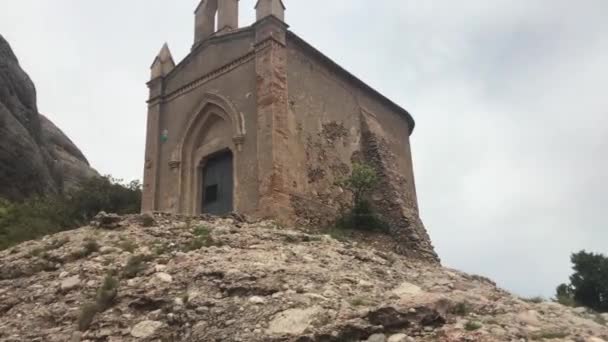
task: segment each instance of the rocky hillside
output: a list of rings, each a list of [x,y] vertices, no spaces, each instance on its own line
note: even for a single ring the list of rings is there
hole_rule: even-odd
[[[356,242],[342,242],[325,235],[312,235],[279,227],[271,222],[248,222],[241,217],[188,219],[165,216],[135,216],[120,218],[100,216],[98,227],[87,227],[26,243],[0,253],[0,341],[296,341],[300,342],[345,341],[401,342],[406,341],[526,341],[540,340],[587,342],[608,341],[608,317],[550,302],[525,301],[500,289],[488,279],[437,266],[412,261],[392,253],[366,248]]]
[[[55,193],[75,186],[83,179],[97,174],[89,165],[86,159],[80,151],[61,130],[38,112],[35,86],[27,74],[22,70],[16,57],[7,41],[0,34],[0,197],[17,200],[33,195]]]

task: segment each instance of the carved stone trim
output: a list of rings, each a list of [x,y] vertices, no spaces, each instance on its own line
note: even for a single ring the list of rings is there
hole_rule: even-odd
[[[238,134],[233,137],[233,141],[238,152],[242,152],[242,146],[244,142],[245,138],[245,135],[243,134]]]
[[[229,72],[246,63],[252,61],[255,57],[255,51],[253,51],[236,59],[231,62],[220,67],[183,86],[174,91],[167,94],[163,97],[162,102],[168,102],[172,100],[177,97],[194,90],[199,87],[208,82],[224,74]]]

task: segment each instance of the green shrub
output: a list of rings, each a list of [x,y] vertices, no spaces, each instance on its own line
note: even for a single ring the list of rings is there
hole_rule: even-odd
[[[148,262],[151,261],[152,257],[143,255],[138,255],[130,257],[126,265],[123,270],[123,277],[129,279],[136,277],[140,272],[144,271],[147,267]]]
[[[84,331],[88,330],[96,315],[105,311],[110,308],[116,298],[119,284],[118,280],[109,273],[105,278],[103,283],[96,293],[95,301],[83,305],[78,320],[78,327],[80,331]]]
[[[209,228],[203,225],[200,225],[194,229],[193,234],[198,237],[201,237],[206,238],[210,236],[210,232]]]
[[[343,229],[350,229],[372,231],[380,231],[384,232],[388,231],[389,227],[387,223],[381,219],[379,215],[373,210],[369,202],[365,200],[363,200],[358,203],[355,203],[353,208],[348,211],[339,218],[336,223],[336,227]]]
[[[90,238],[85,239],[85,240],[81,249],[72,253],[71,255],[74,260],[85,258],[96,252],[100,251],[100,245],[94,240]]]
[[[92,178],[84,182],[81,187],[68,193],[44,197],[31,198],[21,202],[12,203],[0,199],[0,251],[22,242],[39,238],[46,235],[76,228],[87,223],[100,211],[113,212],[119,214],[135,213],[139,211],[141,202],[141,188],[139,182],[135,181],[127,184],[108,176]]]
[[[378,182],[378,178],[374,169],[367,164],[354,163],[352,172],[349,177],[338,182],[338,184],[342,186],[352,193],[353,199],[351,207],[346,209],[336,223],[336,227],[343,229],[371,230],[387,231],[389,227],[374,210],[367,198],[370,192]]]
[[[98,307],[102,312],[108,309],[112,305],[114,300],[117,295],[119,284],[118,279],[114,278],[112,275],[108,274],[105,278],[103,283],[97,292],[96,299],[96,303]]]
[[[482,324],[479,322],[472,321],[468,321],[464,326],[465,330],[470,331],[474,331],[478,330],[482,328]]]
[[[118,247],[127,252],[132,253],[137,249],[138,245],[134,242],[131,240],[122,240],[117,243],[117,247]]]
[[[213,238],[210,231],[208,227],[202,225],[195,228],[193,232],[194,238],[188,243],[186,245],[183,250],[186,252],[198,250],[204,247],[217,246],[221,246],[222,242]]]
[[[462,316],[466,316],[470,313],[472,309],[470,305],[465,301],[458,303],[450,309],[450,313],[455,315]]]
[[[78,320],[78,325],[79,331],[85,332],[84,331],[88,330],[99,310],[95,303],[86,303],[81,307],[81,311]]]

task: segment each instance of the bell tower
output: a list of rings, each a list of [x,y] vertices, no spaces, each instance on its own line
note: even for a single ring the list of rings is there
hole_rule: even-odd
[[[217,32],[224,32],[238,29],[239,0],[202,0],[197,7],[195,11],[195,40],[194,45],[196,46]],[[216,21],[216,13],[217,15],[217,24]]]

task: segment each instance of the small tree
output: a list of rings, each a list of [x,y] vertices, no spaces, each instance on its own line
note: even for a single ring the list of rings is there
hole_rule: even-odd
[[[375,230],[373,229],[388,230],[387,224],[379,218],[373,209],[371,204],[368,200],[369,192],[378,184],[378,178],[374,169],[368,165],[354,162],[352,171],[350,176],[337,183],[352,193],[353,197],[351,208],[338,220],[337,225],[343,228],[366,230]]]
[[[354,163],[353,165],[353,169],[350,176],[340,182],[341,185],[350,191],[353,195],[353,202],[354,206],[366,200],[365,197],[373,188],[377,184],[378,180],[377,174],[373,168],[366,164]]]
[[[576,303],[590,308],[600,312],[608,312],[608,258],[601,254],[589,253],[584,250],[571,256],[571,260],[575,273],[570,276],[570,284],[563,284],[558,286],[556,297],[558,301],[566,303]]]

